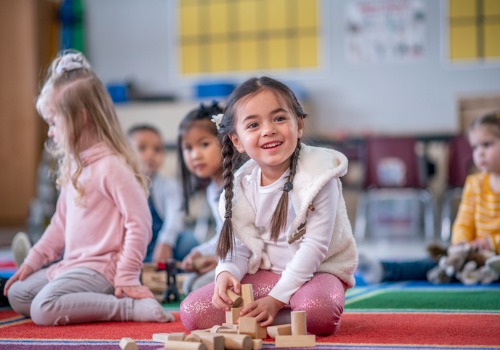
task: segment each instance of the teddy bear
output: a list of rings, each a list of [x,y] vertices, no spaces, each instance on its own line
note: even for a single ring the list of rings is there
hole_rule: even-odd
[[[487,250],[481,250],[477,248],[473,248],[469,243],[453,245],[446,248],[438,245],[432,245],[428,247],[429,254],[438,261],[437,266],[427,272],[427,278],[431,283],[438,284],[449,283],[456,279],[464,284],[469,285],[481,283],[482,284],[487,284],[491,283],[499,278],[499,274],[486,263],[487,260],[495,256],[493,251]]]

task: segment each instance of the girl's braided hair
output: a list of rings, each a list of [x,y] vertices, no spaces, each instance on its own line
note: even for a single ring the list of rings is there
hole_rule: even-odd
[[[226,257],[228,253],[233,252],[234,242],[234,233],[231,219],[232,217],[233,184],[235,167],[239,160],[239,153],[235,148],[230,138],[231,134],[235,133],[235,111],[240,100],[250,98],[264,90],[268,90],[274,93],[278,97],[284,100],[295,116],[300,119],[307,116],[292,90],[284,84],[274,79],[265,76],[258,78],[254,77],[246,81],[237,87],[231,94],[228,99],[224,116],[219,125],[219,136],[222,144],[223,166],[223,186],[225,193],[225,211],[223,228],[221,232],[217,249],[217,255],[222,258]],[[288,211],[288,194],[293,188],[293,182],[296,172],[296,168],[300,151],[300,140],[298,140],[296,149],[291,157],[290,170],[290,174],[284,186],[282,195],[273,216],[271,224],[271,238],[276,241],[281,231],[285,228]]]

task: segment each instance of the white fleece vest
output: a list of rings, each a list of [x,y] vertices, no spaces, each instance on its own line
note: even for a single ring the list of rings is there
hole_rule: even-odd
[[[310,146],[302,144],[293,185],[294,200],[292,204],[297,215],[286,233],[290,249],[293,255],[299,248],[303,235],[307,235],[307,215],[310,205],[314,206],[314,199],[324,185],[333,178],[340,178],[347,173],[348,160],[342,153],[329,149]],[[264,251],[264,244],[255,225],[255,213],[243,191],[241,182],[244,176],[249,175],[258,164],[254,161],[249,159],[238,171],[235,176],[233,192],[232,222],[235,234],[249,249],[252,253],[249,262],[248,270],[252,275],[259,269],[270,269],[271,264],[267,255]],[[353,275],[357,265],[357,251],[342,192],[342,184],[338,181],[340,195],[331,242],[326,256],[316,272],[326,272],[335,275],[350,287],[354,286],[355,281]],[[225,200],[223,192],[219,205],[219,210],[223,218],[225,211]]]

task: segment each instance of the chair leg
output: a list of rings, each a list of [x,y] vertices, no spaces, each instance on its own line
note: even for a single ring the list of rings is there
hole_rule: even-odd
[[[435,232],[436,222],[434,212],[435,214],[435,205],[432,194],[429,191],[425,190],[420,192],[420,197],[419,195],[421,201],[424,206],[424,225],[425,239],[429,242],[435,240]]]
[[[367,201],[367,193],[361,193],[359,198],[357,207],[356,211],[356,215],[354,235],[355,238],[358,242],[363,240],[366,235],[368,210],[367,209],[368,204]]]
[[[448,242],[451,237],[451,206],[452,198],[451,194],[448,189],[443,195],[442,209],[441,216],[441,240],[444,242]]]

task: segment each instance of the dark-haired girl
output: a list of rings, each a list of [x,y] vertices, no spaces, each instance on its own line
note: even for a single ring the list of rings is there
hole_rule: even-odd
[[[249,79],[234,90],[228,99],[225,113],[216,120],[222,147],[224,192],[218,207],[224,222],[217,249],[220,260],[216,269],[216,285],[209,285],[192,293],[181,305],[181,318],[188,329],[206,328],[224,322],[224,310],[231,309],[231,300],[226,293],[229,288],[240,294],[241,283],[251,283],[253,287],[255,301],[245,306],[239,315],[255,317],[263,327],[282,321],[287,316],[285,310],[306,311],[308,332],[318,335],[330,335],[338,330],[344,305],[345,290],[354,285],[354,273],[357,262],[357,252],[342,193],[341,177],[347,173],[347,158],[337,151],[309,146],[301,143],[305,114],[293,92],[285,85],[271,78],[262,77]],[[251,158],[236,172],[234,166],[242,153]]]

